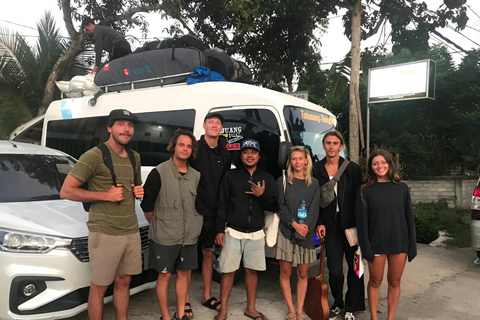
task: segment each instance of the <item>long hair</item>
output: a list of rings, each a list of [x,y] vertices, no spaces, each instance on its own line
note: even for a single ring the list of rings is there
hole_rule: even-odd
[[[390,152],[384,149],[377,149],[370,154],[368,161],[366,180],[364,184],[361,185],[361,198],[365,205],[363,197],[363,188],[373,185],[377,181],[377,177],[372,168],[372,163],[374,158],[378,156],[383,156],[388,164],[389,168],[387,174],[387,179],[395,183],[400,183],[401,181],[396,169],[392,156]]]
[[[167,147],[167,151],[169,151],[173,152],[176,146],[177,142],[179,136],[184,135],[190,137],[192,142],[192,151],[191,158],[194,158],[196,154],[197,146],[197,141],[195,137],[191,131],[184,129],[177,129],[174,133],[171,139],[170,138],[169,144]]]
[[[291,164],[291,155],[296,151],[302,152],[304,154],[307,161],[306,165],[304,169],[305,183],[306,181],[307,186],[310,186],[312,182],[312,160],[310,155],[310,151],[306,148],[302,146],[295,146],[290,149],[291,151],[287,161],[287,181],[289,184],[293,184],[293,172]]]

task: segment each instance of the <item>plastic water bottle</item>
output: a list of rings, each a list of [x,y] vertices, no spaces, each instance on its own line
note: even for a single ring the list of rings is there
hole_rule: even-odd
[[[307,216],[307,208],[305,200],[302,200],[298,207],[297,214],[296,222],[300,224],[304,224]],[[297,239],[301,240],[305,240],[307,238],[300,235],[296,230],[294,236]]]
[[[300,224],[304,224],[307,216],[307,208],[305,200],[301,200],[303,201],[299,204],[297,212],[297,222]]]

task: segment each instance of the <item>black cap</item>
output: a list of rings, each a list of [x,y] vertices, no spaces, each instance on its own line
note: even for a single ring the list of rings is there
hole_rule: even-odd
[[[224,120],[224,119],[222,115],[218,113],[210,113],[206,115],[204,119],[204,123],[207,119],[214,118],[218,118],[221,122],[223,126]]]
[[[115,109],[110,112],[108,119],[108,123],[111,123],[112,121],[119,120],[126,120],[134,122],[138,122],[138,120],[137,116],[136,116],[129,111],[124,109]]]

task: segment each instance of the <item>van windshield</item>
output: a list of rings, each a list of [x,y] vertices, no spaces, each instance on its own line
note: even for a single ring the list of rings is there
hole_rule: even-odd
[[[1,154],[0,157],[0,187],[0,202],[19,202],[30,201],[51,200],[60,199],[59,193],[62,185],[68,173],[74,164],[73,160],[67,157],[62,156],[42,155],[12,154]]]
[[[311,153],[313,163],[323,159],[325,155],[325,152],[322,145],[322,140],[325,134],[330,131],[336,130],[337,122],[336,118],[327,114],[299,107],[291,106],[286,106],[284,109],[284,114],[288,130],[292,140],[292,144],[307,147]],[[345,157],[345,154],[341,153],[341,157]]]

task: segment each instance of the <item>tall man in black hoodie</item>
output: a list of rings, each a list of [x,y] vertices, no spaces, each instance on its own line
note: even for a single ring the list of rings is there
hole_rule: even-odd
[[[363,181],[360,167],[355,162],[349,162],[335,187],[335,200],[325,208],[320,208],[320,214],[317,222],[316,233],[319,238],[325,238],[325,244],[329,274],[329,282],[332,295],[335,301],[330,311],[330,319],[334,319],[345,310],[345,320],[355,320],[353,312],[365,310],[364,277],[358,278],[355,273],[353,263],[354,256],[357,246],[350,247],[345,235],[345,229],[355,226],[354,210],[357,191]],[[322,186],[334,176],[345,159],[339,156],[344,144],[343,138],[339,130],[326,133],[323,139],[323,147],[326,153],[325,158],[314,164],[314,175]],[[344,302],[343,295],[344,278],[343,269],[343,259],[344,255],[348,265],[347,282],[347,291]]]
[[[269,173],[258,168],[258,163],[261,157],[259,142],[253,139],[247,139],[241,142],[241,160],[236,169],[228,171],[225,175],[220,190],[217,205],[217,229],[216,244],[223,247],[220,258],[220,269],[222,273],[221,286],[221,309],[215,320],[222,320],[227,318],[227,304],[232,288],[235,271],[239,268],[240,262],[243,256],[243,264],[245,268],[245,283],[247,294],[247,306],[243,314],[251,319],[266,320],[267,318],[256,310],[255,303],[257,288],[257,271],[262,271],[266,269],[265,257],[264,210],[278,211],[277,191],[273,176]]]
[[[201,173],[201,178],[197,189],[196,210],[204,217],[202,231],[199,240],[201,246],[203,259],[202,266],[202,273],[204,289],[203,292],[203,305],[211,309],[220,310],[220,303],[216,298],[211,295],[211,288],[213,265],[213,261],[214,245],[216,233],[216,205],[218,193],[222,179],[231,165],[231,159],[230,154],[226,147],[227,142],[224,136],[220,136],[223,126],[224,119],[222,115],[217,113],[210,113],[205,116],[203,127],[205,134],[198,140],[196,157],[190,160],[190,165],[195,169]],[[187,315],[194,315],[187,299],[187,304],[186,309]]]

